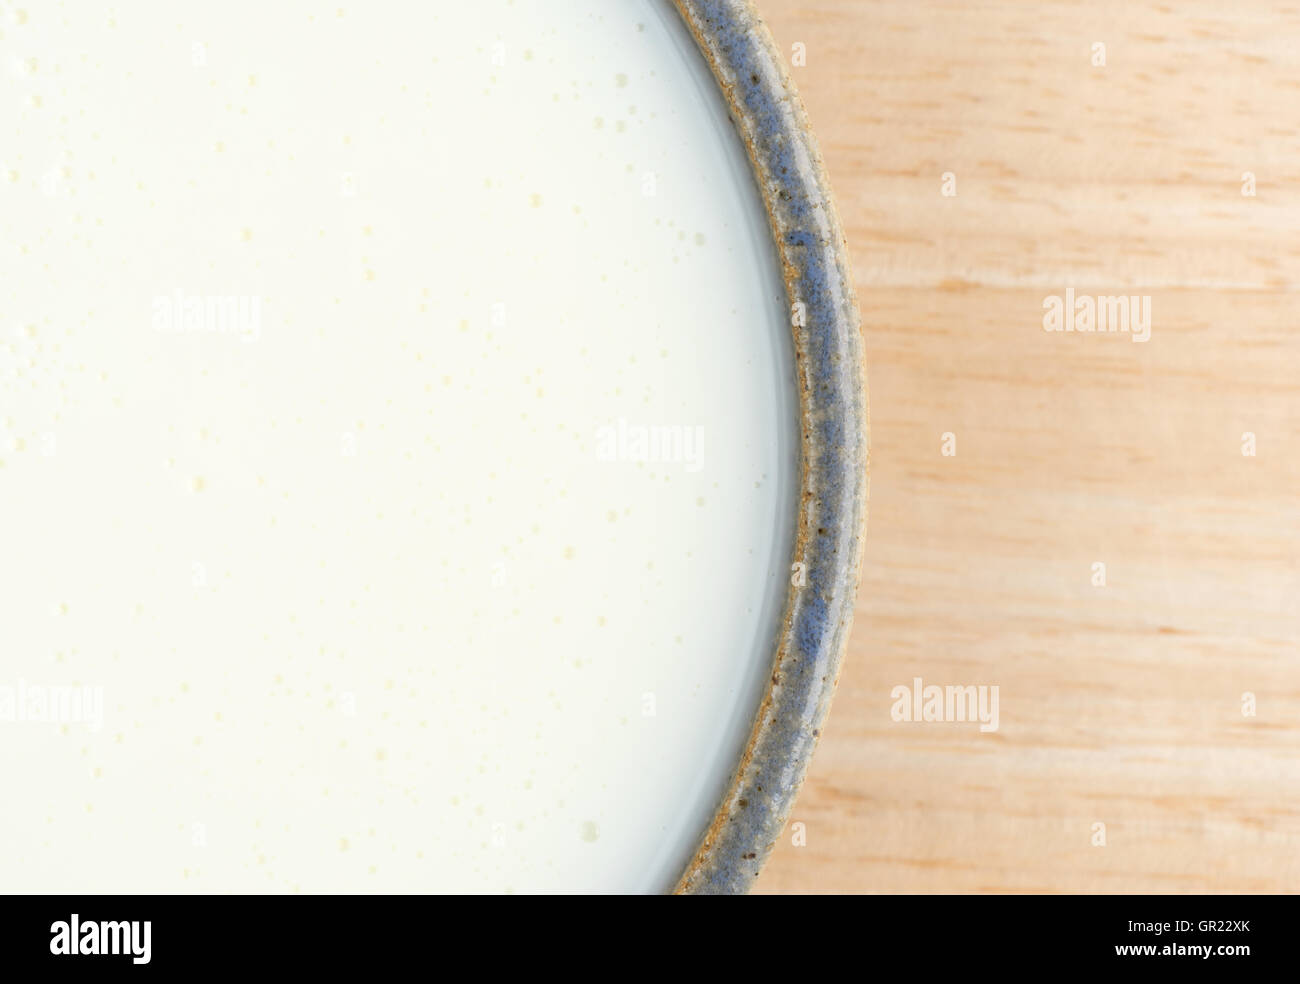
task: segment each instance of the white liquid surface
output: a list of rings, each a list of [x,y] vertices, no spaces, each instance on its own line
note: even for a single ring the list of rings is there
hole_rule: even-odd
[[[107,8],[42,2],[4,20],[0,54],[0,488],[0,891],[164,892],[661,890],[671,886],[713,810],[751,724],[788,578],[796,437],[785,301],[749,168],[705,68],[663,0],[435,3],[131,2]],[[171,317],[176,298],[255,297],[257,322],[221,318],[196,326]],[[55,723],[35,719],[46,688],[76,686],[92,700]],[[674,428],[668,460],[636,460],[641,427]]]

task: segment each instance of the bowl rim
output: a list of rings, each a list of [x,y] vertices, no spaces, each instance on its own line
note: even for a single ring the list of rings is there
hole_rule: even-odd
[[[671,0],[712,71],[745,149],[765,208],[786,291],[794,348],[799,411],[801,474],[790,579],[768,680],[743,750],[719,805],[673,890],[686,895],[747,892],[786,825],[829,709],[852,623],[865,542],[869,463],[867,389],[859,313],[845,240],[822,159],[806,113],[775,42],[751,0]]]

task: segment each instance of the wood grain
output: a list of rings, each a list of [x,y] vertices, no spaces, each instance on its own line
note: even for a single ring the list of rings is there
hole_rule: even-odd
[[[781,48],[806,45],[806,66],[792,68],[819,136],[850,244],[866,334],[872,428],[870,527],[853,637],[828,727],[792,819],[805,825],[805,847],[784,836],[756,887],[764,892],[1291,892],[1300,890],[1300,181],[1300,7],[1293,4],[972,3],[758,0]],[[917,677],[929,684],[999,686],[1000,728],[986,735],[971,724],[893,722],[890,690]],[[1047,333],[1042,326],[1044,298],[1065,292],[1151,296],[1152,336]],[[956,176],[956,196],[940,194],[944,171]],[[957,455],[941,455],[943,433],[955,434]],[[1093,563],[1106,564],[1106,586],[1093,586]],[[1105,44],[1105,66],[1093,65],[1093,42]],[[1243,173],[1255,174],[1256,195],[1243,195]],[[1243,433],[1255,434],[1256,455],[1243,455]],[[1258,702],[1255,717],[1242,712],[1246,692]],[[1105,846],[1094,846],[1096,823],[1105,824]]]

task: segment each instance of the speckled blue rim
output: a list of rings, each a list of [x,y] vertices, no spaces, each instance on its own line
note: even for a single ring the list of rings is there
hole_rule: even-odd
[[[792,562],[804,565],[804,584],[789,587],[769,684],[757,711],[749,739],[727,791],[674,890],[690,894],[741,893],[749,889],[786,824],[828,712],[852,622],[865,534],[868,479],[867,399],[859,316],[845,243],[818,148],[801,103],[768,30],[750,0],[673,0],[719,83],[748,154],[769,218],[790,305],[801,421],[801,493]]]

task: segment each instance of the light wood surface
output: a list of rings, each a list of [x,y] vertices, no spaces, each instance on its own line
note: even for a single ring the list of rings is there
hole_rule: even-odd
[[[805,44],[807,66],[792,68],[821,143],[849,240],[864,320],[872,429],[870,525],[854,634],[827,729],[792,819],[805,825],[806,846],[795,847],[788,829],[756,887],[765,892],[1292,892],[1300,890],[1300,85],[1300,5],[1253,3],[972,3],[758,0],[781,48]],[[1043,298],[1065,292],[1151,296],[1151,339],[1044,332]],[[982,735],[974,724],[893,722],[890,690],[917,677],[932,685],[998,685],[1000,729]],[[956,175],[956,197],[940,194],[944,171]],[[956,456],[941,455],[943,433],[956,435]],[[1093,562],[1106,564],[1106,586],[1093,586]],[[1256,196],[1243,196],[1243,172],[1255,174]],[[1256,456],[1242,455],[1243,433],[1255,434]],[[1105,66],[1093,65],[1093,42],[1105,44]],[[1258,702],[1255,717],[1242,712],[1246,692]]]

